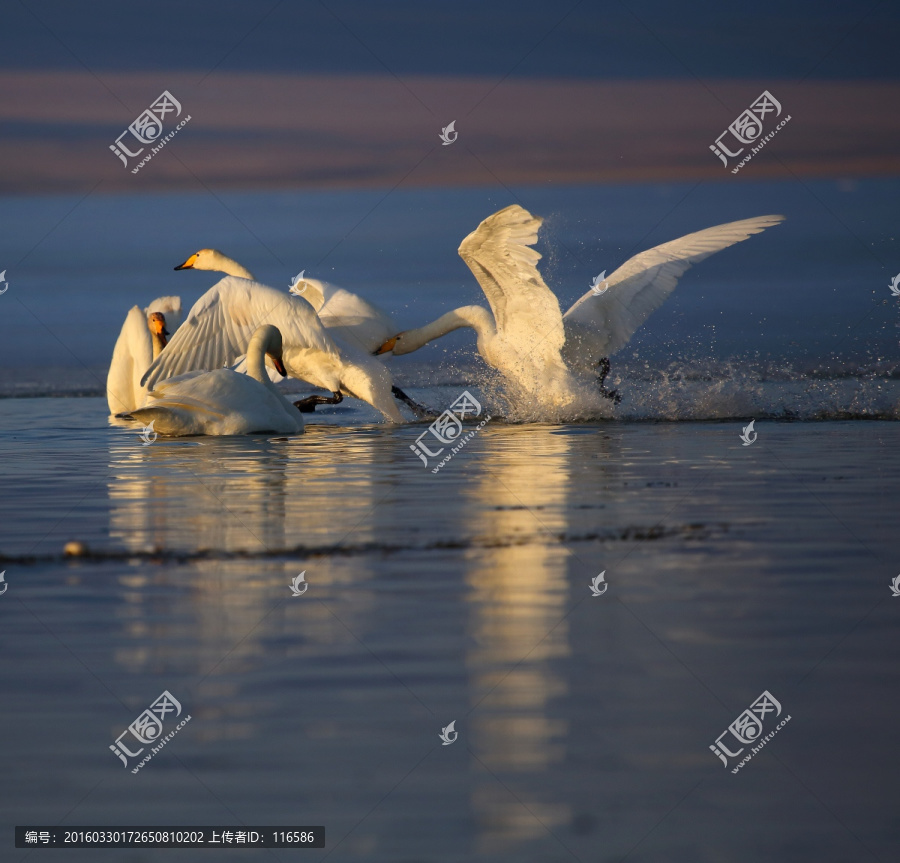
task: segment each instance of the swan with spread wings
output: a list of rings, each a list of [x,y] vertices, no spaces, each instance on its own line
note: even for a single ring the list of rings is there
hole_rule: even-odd
[[[228,276],[209,289],[191,309],[188,317],[153,363],[141,381],[142,386],[153,387],[160,381],[192,371],[210,371],[239,362],[257,328],[264,324],[274,325],[279,331],[283,342],[282,360],[289,375],[332,392],[332,397],[311,396],[317,403],[338,403],[347,395],[372,404],[391,423],[405,422],[392,397],[390,375],[383,364],[364,351],[347,344],[341,344],[329,335],[310,304],[299,298],[243,277]],[[302,409],[309,407],[310,398],[295,404]]]
[[[520,390],[556,405],[571,403],[583,393],[585,379],[599,374],[601,395],[618,402],[618,393],[606,389],[604,382],[609,369],[608,357],[623,347],[654,310],[666,300],[685,271],[712,254],[781,222],[784,216],[768,215],[727,223],[689,234],[636,255],[582,296],[565,314],[536,267],[541,255],[532,248],[543,220],[514,204],[486,218],[461,244],[458,252],[478,280],[491,308],[474,305],[458,308],[419,328],[402,332],[384,342],[377,353],[407,354],[460,327],[470,327],[476,332],[478,350],[484,360]]]

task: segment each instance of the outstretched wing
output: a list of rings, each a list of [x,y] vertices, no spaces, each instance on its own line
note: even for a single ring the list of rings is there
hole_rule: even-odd
[[[599,358],[611,355],[625,345],[638,328],[666,299],[674,289],[680,277],[694,264],[717,252],[783,221],[784,216],[768,215],[728,223],[695,232],[645,251],[631,258],[608,277],[606,290],[598,295],[591,291],[582,296],[566,313],[563,318],[566,329],[565,355],[567,362],[573,365],[595,364]]]
[[[486,218],[475,231],[465,238],[459,248],[460,255],[475,275],[492,308],[499,336],[518,352],[558,360],[565,337],[558,300],[544,282],[536,266],[542,255],[529,247],[536,242],[542,221],[518,205],[512,205]]]
[[[150,387],[162,380],[194,370],[211,370],[235,363],[246,350],[254,331],[263,324],[272,324],[280,330],[285,348],[294,347],[318,350],[333,356],[337,356],[337,348],[325,332],[314,310],[305,301],[257,282],[228,276],[217,283],[196,302],[186,320],[144,376],[142,383]]]

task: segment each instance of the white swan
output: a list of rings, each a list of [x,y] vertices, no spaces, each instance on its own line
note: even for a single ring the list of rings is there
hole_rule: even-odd
[[[370,357],[392,335],[398,331],[396,325],[387,313],[358,295],[322,281],[304,277],[304,270],[290,282],[290,293],[301,297],[311,305],[331,337],[337,339],[339,347],[345,345]],[[200,249],[174,270],[194,269],[217,272],[252,280],[256,279],[245,267],[220,251],[213,249]],[[420,418],[431,415],[429,409],[419,404],[398,387],[392,384],[392,394],[409,406],[416,416]],[[304,412],[314,410],[316,403],[335,403],[334,399],[311,397],[298,404]],[[237,370],[246,370],[240,363]],[[356,362],[367,362],[358,357]]]
[[[404,422],[391,394],[391,377],[383,364],[371,356],[346,344],[339,345],[325,330],[310,304],[291,295],[243,277],[228,276],[209,289],[191,309],[188,317],[142,379],[142,383],[153,387],[158,382],[189,371],[217,369],[238,362],[256,328],[267,323],[278,327],[283,339],[283,364],[288,374],[334,393],[331,399],[315,395],[295,404],[300,408],[317,403],[339,403],[345,394],[366,401],[391,422]]]
[[[242,374],[226,368],[203,372],[194,372],[165,380],[150,390],[144,406],[130,412],[129,417],[152,425],[157,433],[176,436],[195,435],[235,435],[265,432],[293,434],[303,430],[302,415],[278,390],[266,374],[266,356],[270,358],[278,371],[284,375],[282,335],[274,325],[264,325],[256,328],[246,350],[248,374]]]
[[[397,332],[397,327],[387,313],[356,294],[319,280],[310,278],[300,278],[291,283],[290,292],[305,299],[316,311],[324,327],[350,344],[369,354],[373,353],[384,341]],[[193,269],[218,272],[255,281],[254,276],[239,263],[215,249],[201,249],[174,270]]]
[[[181,302],[179,297],[161,297],[142,310],[135,305],[128,313],[115,345],[107,379],[107,397],[110,413],[114,415],[132,410],[142,405],[147,391],[141,384],[141,378],[166,344],[166,337],[179,326],[181,315]]]
[[[542,256],[530,247],[536,241],[542,220],[516,204],[487,217],[461,244],[458,251],[481,285],[494,314],[480,306],[461,307],[420,328],[402,332],[385,342],[377,352],[399,355],[416,350],[432,340],[463,326],[476,330],[478,350],[487,363],[527,391],[558,404],[571,402],[585,377],[597,374],[599,364],[601,394],[619,400],[603,386],[609,356],[622,347],[652,312],[662,304],[676,286],[679,277],[696,262],[782,221],[784,216],[768,215],[724,224],[693,233],[638,254],[589,291],[562,316],[557,298],[545,284],[536,266]]]

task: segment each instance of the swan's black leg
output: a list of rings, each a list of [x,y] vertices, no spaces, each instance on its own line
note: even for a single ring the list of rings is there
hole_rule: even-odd
[[[301,413],[307,413],[314,412],[316,405],[323,404],[339,404],[343,399],[343,395],[339,392],[334,392],[332,397],[328,397],[316,395],[309,396],[293,403]]]
[[[417,419],[428,419],[437,415],[429,408],[418,403],[398,387],[394,385],[391,390],[394,397],[405,403],[413,412]]]
[[[601,395],[619,405],[622,399],[617,390],[610,390],[604,385],[611,368],[609,359],[605,357],[598,360],[598,383]]]

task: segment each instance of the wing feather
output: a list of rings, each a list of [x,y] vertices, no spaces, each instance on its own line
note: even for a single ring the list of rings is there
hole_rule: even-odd
[[[144,396],[140,381],[152,361],[152,342],[146,315],[137,305],[129,310],[115,345],[107,379],[107,396],[110,413],[115,414],[130,411],[140,406]]]
[[[245,352],[254,331],[263,324],[272,324],[281,331],[284,346],[316,350],[332,356],[337,356],[337,348],[325,332],[314,310],[305,301],[257,282],[228,276],[221,280],[202,296],[192,308],[186,320],[144,376],[143,383],[152,388],[157,382],[191,371],[216,369],[235,363]]]
[[[563,316],[566,332],[566,344],[564,355],[569,364],[577,367],[595,364],[599,358],[609,356],[624,346],[638,328],[662,304],[675,288],[680,277],[694,264],[717,252],[783,221],[784,216],[768,215],[723,224],[686,235],[643,252],[629,259],[606,280],[608,288],[598,296],[591,290],[582,296]]]
[[[493,311],[498,333],[510,346],[527,353],[536,352],[551,359],[562,348],[565,337],[558,300],[544,282],[537,268],[541,255],[529,246],[536,243],[542,220],[518,205],[512,205],[486,218],[460,245],[459,253],[479,282]]]

